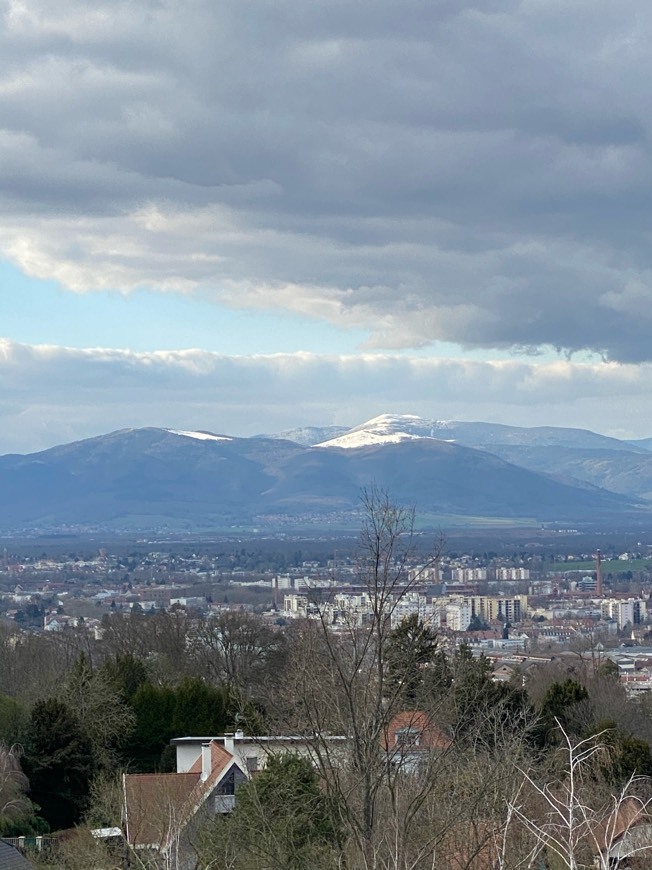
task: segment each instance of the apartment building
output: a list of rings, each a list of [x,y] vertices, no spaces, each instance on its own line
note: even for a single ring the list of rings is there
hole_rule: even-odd
[[[470,596],[464,600],[469,603],[472,618],[476,616],[486,621],[499,620],[512,623],[520,622],[527,615],[527,595],[519,595],[514,597],[482,596]]]
[[[601,604],[602,618],[616,620],[619,629],[623,629],[627,625],[634,625],[639,624],[644,620],[646,612],[646,603],[644,600],[631,598],[626,600],[618,599],[602,599]]]

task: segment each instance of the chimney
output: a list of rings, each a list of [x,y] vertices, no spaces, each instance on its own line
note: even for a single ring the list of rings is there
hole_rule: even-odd
[[[202,744],[201,751],[202,764],[201,777],[201,781],[204,782],[208,779],[212,769],[211,744],[207,743],[208,744]]]
[[[234,753],[234,733],[224,733],[224,747],[232,756]]]
[[[602,567],[601,554],[600,550],[597,550],[597,561],[596,584],[596,593],[598,598],[603,598],[603,588]]]

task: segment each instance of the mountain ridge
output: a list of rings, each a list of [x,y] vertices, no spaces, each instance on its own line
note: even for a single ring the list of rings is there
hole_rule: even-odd
[[[291,440],[268,436],[241,437],[201,430],[146,428],[121,430],[30,454],[8,454],[0,458],[0,529],[51,528],[82,524],[152,528],[279,527],[289,524],[327,525],[336,519],[354,525],[361,487],[375,484],[387,489],[398,502],[416,504],[418,512],[435,524],[451,518],[497,518],[522,522],[608,522],[610,517],[646,519],[651,506],[640,498],[614,493],[594,485],[528,469],[495,454],[446,439],[409,433],[393,442],[362,444],[348,450],[334,443],[307,447]],[[391,440],[393,428],[432,429],[432,421],[385,415],[356,427],[358,434],[381,428]]]

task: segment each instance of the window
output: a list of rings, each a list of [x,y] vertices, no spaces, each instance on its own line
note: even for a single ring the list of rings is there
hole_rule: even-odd
[[[395,741],[397,746],[406,747],[418,747],[420,742],[421,732],[418,728],[409,727],[395,731]]]

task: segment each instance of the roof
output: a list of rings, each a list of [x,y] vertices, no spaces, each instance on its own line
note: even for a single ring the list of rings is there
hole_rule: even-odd
[[[161,847],[168,842],[172,829],[186,814],[192,792],[201,779],[199,773],[182,773],[156,774],[133,774],[124,776],[124,792],[127,839],[131,845]]]
[[[205,787],[209,787],[216,783],[229,766],[234,760],[234,756],[222,746],[214,741],[210,741],[211,759],[211,772],[205,782]],[[190,773],[201,775],[202,769],[202,758],[201,754],[190,769]]]
[[[430,717],[424,711],[404,711],[395,715],[388,724],[384,739],[384,747],[387,751],[391,751],[400,746],[398,736],[400,732],[413,732],[418,739],[408,745],[404,744],[400,747],[404,750],[415,751],[422,751],[432,749],[448,749],[452,742],[446,734],[434,725]]]
[[[19,851],[10,844],[0,838],[0,870],[32,870],[33,866]]]
[[[644,848],[648,850],[652,848],[652,840],[650,836],[650,824],[651,818],[647,810],[647,803],[634,796],[629,796],[594,827],[592,834],[596,846],[601,852],[610,851],[616,844],[620,843],[622,852],[621,857],[628,855],[626,841],[632,838],[631,835],[635,828],[641,828],[641,834],[644,834],[645,844],[637,843],[637,849]]]
[[[311,741],[310,737],[298,735],[281,735],[277,736],[269,735],[247,736],[236,736],[232,734],[228,735],[206,736],[189,736],[170,739],[170,744],[174,746],[204,744],[214,741],[223,744],[226,739],[233,740],[234,744],[296,743],[307,743]],[[344,736],[338,735],[321,735],[320,739],[330,741],[344,741],[348,739]]]
[[[124,776],[124,798],[127,841],[134,846],[161,848],[167,845],[172,835],[187,823],[228,772],[234,768],[240,770],[233,755],[217,742],[208,740],[210,748],[211,769],[206,779],[202,781],[202,755],[197,759],[188,772],[161,774],[136,774]]]

